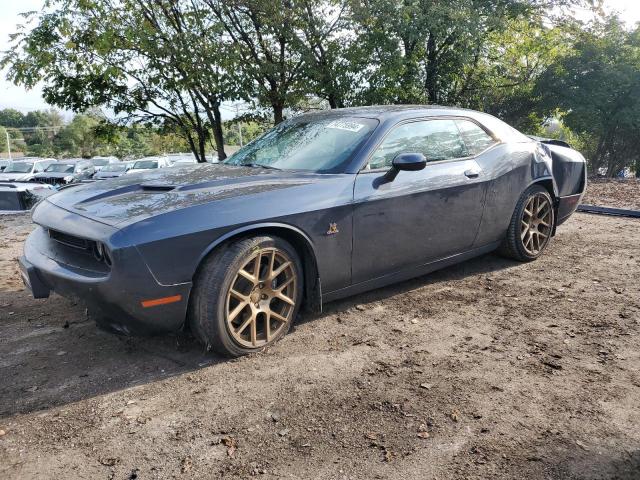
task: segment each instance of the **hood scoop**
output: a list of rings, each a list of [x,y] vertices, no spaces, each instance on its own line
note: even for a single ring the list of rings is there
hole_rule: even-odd
[[[140,184],[141,191],[151,193],[161,193],[168,192],[173,190],[177,187],[173,185],[155,184]]]
[[[129,194],[134,193],[147,193],[151,194],[156,193],[166,193],[176,189],[176,186],[163,184],[133,184],[107,191],[106,191],[97,195],[88,197],[76,204],[77,205],[84,205]]]

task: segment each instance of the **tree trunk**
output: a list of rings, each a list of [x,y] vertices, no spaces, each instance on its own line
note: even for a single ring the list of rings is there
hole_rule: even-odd
[[[213,134],[217,153],[219,162],[227,158],[224,148],[224,138],[223,133],[221,116],[220,112],[219,105],[215,104],[213,108],[214,117],[215,121],[212,126],[213,130]]]
[[[206,161],[206,132],[204,129],[198,131],[198,147],[200,159],[199,157],[198,161],[200,163],[205,163]]]
[[[419,69],[417,59],[415,58],[416,44],[406,38],[402,40],[404,52],[403,62],[404,70],[401,77],[401,85],[400,94],[398,98],[398,102],[404,104],[410,104],[421,103],[420,98],[416,98],[419,94]]]
[[[181,125],[181,128],[185,134],[185,136],[189,144],[190,148],[192,152],[196,158],[197,162],[200,162],[199,152],[197,148],[192,136],[189,130]]]
[[[427,45],[427,59],[426,72],[425,87],[429,103],[433,104],[438,102],[439,98],[438,94],[437,63],[437,52],[434,34],[429,34]]]
[[[283,121],[283,112],[284,106],[280,103],[272,103],[273,112],[274,118],[274,124],[277,125]]]

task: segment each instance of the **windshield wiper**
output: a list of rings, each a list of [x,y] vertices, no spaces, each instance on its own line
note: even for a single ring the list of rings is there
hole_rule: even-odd
[[[248,163],[246,164],[242,164],[242,166],[254,167],[258,167],[266,169],[278,170],[282,170],[279,168],[268,165],[266,165],[255,163]]]

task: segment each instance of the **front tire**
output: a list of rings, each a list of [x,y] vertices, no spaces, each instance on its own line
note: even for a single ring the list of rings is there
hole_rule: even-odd
[[[532,185],[523,193],[518,201],[508,228],[506,238],[498,251],[505,256],[523,262],[535,260],[542,254],[551,239],[555,218],[552,198],[547,190],[540,185]]]
[[[240,240],[221,248],[208,257],[196,277],[189,316],[190,326],[195,336],[210,349],[225,356],[235,357],[259,351],[274,344],[288,332],[298,312],[302,298],[303,280],[300,258],[294,248],[283,239],[273,236],[261,236]]]

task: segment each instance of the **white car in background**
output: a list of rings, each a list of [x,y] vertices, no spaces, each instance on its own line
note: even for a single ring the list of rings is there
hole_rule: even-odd
[[[0,174],[0,181],[31,181],[36,174],[44,172],[46,168],[52,164],[56,163],[56,160],[51,158],[27,157],[24,157],[19,159],[11,161]]]
[[[101,180],[119,177],[126,174],[135,162],[119,162],[106,165],[94,174],[93,179],[97,180]]]
[[[165,155],[167,159],[172,166],[178,164],[178,165],[191,164],[196,164],[197,161],[194,155],[190,153],[173,153]]]
[[[171,166],[171,164],[166,157],[147,157],[139,159],[133,162],[132,167],[125,174],[130,174],[143,172],[153,170],[160,168],[165,168]]]
[[[105,166],[110,164],[119,163],[118,157],[108,156],[109,157],[103,156],[96,156],[89,159],[89,160],[94,167],[96,172],[98,172]]]

